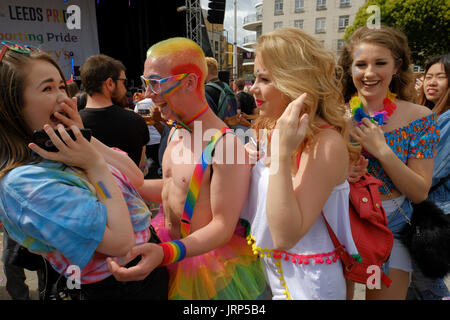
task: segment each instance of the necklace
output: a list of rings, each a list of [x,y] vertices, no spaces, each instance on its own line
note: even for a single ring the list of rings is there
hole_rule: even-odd
[[[180,128],[186,129],[187,131],[192,132],[192,130],[187,126],[202,115],[209,109],[209,105],[207,103],[203,108],[192,117],[188,120],[186,122],[174,120],[168,120],[167,123],[170,126],[177,128],[177,129]]]
[[[380,126],[386,124],[389,118],[397,107],[394,102],[396,95],[388,90],[387,97],[383,101],[384,108],[380,111],[375,112],[373,116],[368,115],[364,111],[361,99],[356,95],[353,96],[349,102],[354,120],[357,122],[358,128],[361,124],[363,118],[368,118],[372,123],[376,123]]]

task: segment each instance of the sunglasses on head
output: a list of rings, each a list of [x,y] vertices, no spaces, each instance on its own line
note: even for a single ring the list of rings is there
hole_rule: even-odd
[[[0,54],[0,62],[1,62],[7,50],[11,50],[22,54],[29,54],[33,52],[42,52],[42,50],[36,47],[31,45],[21,44],[10,41],[2,41],[1,44],[3,46],[1,51]]]

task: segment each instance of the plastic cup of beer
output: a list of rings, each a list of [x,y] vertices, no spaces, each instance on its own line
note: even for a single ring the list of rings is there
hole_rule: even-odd
[[[147,125],[151,125],[153,121],[152,120],[152,116],[151,118],[150,111],[151,103],[143,103],[142,101],[137,104],[137,113],[141,115],[144,119],[145,120]]]

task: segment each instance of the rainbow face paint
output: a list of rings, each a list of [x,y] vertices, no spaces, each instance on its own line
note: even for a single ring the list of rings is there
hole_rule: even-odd
[[[164,58],[169,60],[173,66],[170,71],[171,74],[192,73],[196,74],[198,78],[197,92],[200,97],[203,93],[203,83],[206,77],[207,69],[204,52],[197,43],[189,39],[180,37],[175,37],[160,42],[152,46],[147,52],[147,58],[152,57],[156,59]]]
[[[105,185],[104,185],[102,181],[98,181],[94,186],[97,192],[97,193],[101,198],[106,199],[110,199],[111,197],[111,196],[108,190]]]
[[[196,76],[197,83],[195,88],[196,100],[205,101],[204,82],[207,72],[207,68],[204,53],[198,44],[191,40],[186,38],[177,37],[162,41],[152,46],[147,52],[147,58],[152,58],[151,65],[163,75],[175,75],[188,73],[191,76]],[[158,94],[166,101],[169,108],[181,119],[180,115],[185,114],[197,113],[201,107],[197,110],[186,110],[188,104],[185,104],[185,97],[176,94],[183,86],[186,81],[180,81],[170,86]],[[157,65],[162,67],[155,68]]]
[[[361,73],[359,72],[354,64],[354,61],[353,62],[351,67],[352,71],[352,75],[357,75]],[[362,50],[359,48],[357,48],[355,52],[353,60],[355,60],[360,56]]]
[[[159,76],[157,75],[153,75],[148,78],[146,78],[143,74],[141,77],[141,81],[146,90],[148,86],[152,92],[158,95],[161,91],[161,83],[175,81],[180,81],[186,77],[190,73],[181,73],[183,74],[179,74],[168,77],[163,79]],[[163,91],[164,94],[167,91]]]

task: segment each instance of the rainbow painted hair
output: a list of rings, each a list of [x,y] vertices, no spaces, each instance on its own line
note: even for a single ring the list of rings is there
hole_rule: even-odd
[[[203,92],[205,79],[207,74],[207,67],[204,52],[197,43],[187,38],[179,37],[170,38],[157,43],[150,47],[147,52],[147,58],[152,57],[157,59],[164,58],[170,59],[172,67],[171,72],[172,74],[193,73],[197,75],[199,79],[199,83],[198,88],[199,92]]]

